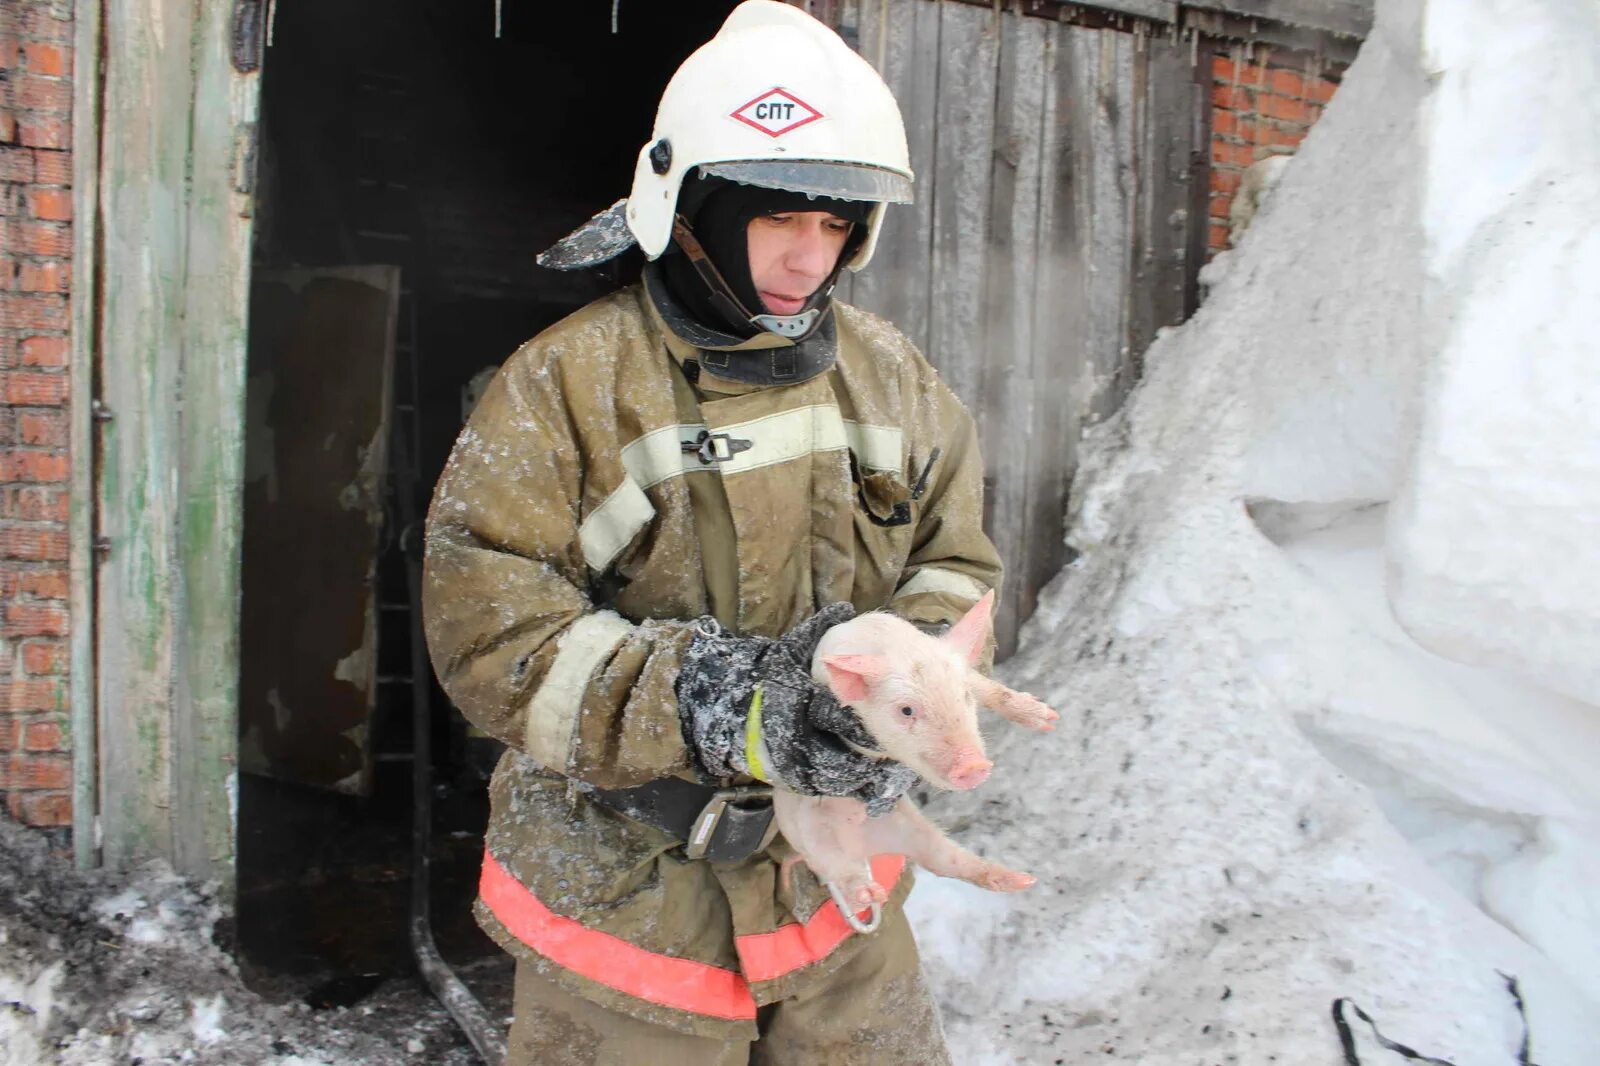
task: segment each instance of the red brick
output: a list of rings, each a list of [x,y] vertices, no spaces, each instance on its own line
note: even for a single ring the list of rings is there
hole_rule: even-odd
[[[32,332],[63,332],[67,326],[67,306],[65,297],[57,294],[0,292],[0,329],[11,329]]]
[[[30,7],[24,17],[22,36],[33,40],[52,41],[64,43],[70,41],[72,33],[72,21],[54,18],[44,4],[36,4]]]
[[[66,636],[69,632],[69,618],[66,608],[51,605],[50,604],[9,604],[4,606],[4,635],[16,637],[27,636]]]
[[[50,187],[36,187],[25,190],[24,197],[29,212],[33,217],[48,221],[70,221],[72,217],[72,194],[66,190]]]
[[[1210,224],[1208,231],[1208,248],[1212,251],[1220,251],[1229,248],[1229,227],[1217,224]]]
[[[1226,56],[1213,56],[1213,75],[1215,79],[1228,82],[1256,84],[1262,80],[1263,69],[1260,65],[1247,62],[1236,62],[1233,58]]]
[[[1254,94],[1247,89],[1226,85],[1218,85],[1213,88],[1212,99],[1215,108],[1239,111],[1252,111],[1255,107]]]
[[[67,394],[68,378],[66,374],[37,371],[11,371],[0,375],[0,401],[17,406],[58,406],[65,401]],[[44,297],[31,297],[38,300]]]
[[[41,257],[68,257],[73,252],[70,226],[53,222],[32,222],[18,225],[20,239],[17,245],[25,254]]]
[[[1338,83],[1324,78],[1314,78],[1307,81],[1305,95],[1307,99],[1319,104],[1326,104],[1331,100],[1338,87]]]
[[[13,797],[16,801],[15,819],[23,824],[38,828],[56,828],[72,826],[72,803],[70,794],[64,791],[24,793]]]
[[[67,365],[70,349],[70,343],[68,337],[54,336],[26,337],[21,344],[21,364],[26,366],[59,367]]]
[[[1223,110],[1218,110],[1213,113],[1213,135],[1219,137],[1229,137],[1238,135],[1239,120],[1235,112]]]
[[[68,427],[64,411],[57,410],[47,411],[19,411],[17,419],[16,434],[17,444],[65,448],[68,444]]]
[[[27,679],[0,682],[0,707],[12,712],[49,712],[62,710],[65,695],[62,683],[56,679]]]
[[[1268,72],[1267,83],[1272,92],[1285,96],[1297,98],[1305,96],[1305,83],[1302,75],[1294,71],[1283,69],[1274,69]]]
[[[0,35],[0,69],[13,69],[17,67],[19,55],[17,38],[10,35],[9,28],[6,28],[6,32]]]
[[[13,527],[0,530],[0,557],[14,559],[65,561],[68,553],[68,539],[65,531],[34,527]],[[31,576],[29,571],[12,575],[19,590],[25,592],[29,591]],[[52,583],[33,579],[38,588],[53,592],[57,591]],[[35,595],[44,599],[66,599],[63,579],[61,595]]]
[[[21,109],[42,112],[66,113],[71,111],[72,95],[71,82],[55,78],[48,78],[29,73],[16,80],[18,84],[13,98]]]
[[[1242,179],[1242,173],[1236,169],[1220,168],[1214,167],[1211,172],[1210,188],[1212,192],[1232,193],[1237,189]]]
[[[32,182],[35,178],[34,152],[29,149],[6,144],[0,146],[0,181]]]
[[[20,213],[20,186],[12,183],[0,184],[0,216],[13,217]]]
[[[1309,125],[1313,118],[1312,110],[1303,102],[1274,95],[1263,94],[1258,100],[1259,113],[1267,117]]]
[[[32,752],[63,752],[67,750],[64,744],[64,737],[60,726],[53,722],[35,722],[25,725],[23,749]]]
[[[70,271],[64,264],[59,262],[46,262],[40,263],[28,262],[21,265],[17,280],[17,288],[24,292],[66,293],[70,290]]]
[[[59,675],[67,673],[68,665],[68,649],[60,643],[38,641],[30,641],[22,645],[22,661],[24,670],[30,675]]]
[[[60,116],[34,113],[19,116],[17,124],[18,131],[16,140],[29,148],[66,149],[71,147],[71,128],[69,120]]]
[[[0,518],[27,521],[67,521],[70,510],[70,496],[65,490],[40,486],[10,486],[0,489]]]
[[[60,77],[70,76],[71,64],[71,49],[57,44],[32,42],[22,45],[22,56],[25,68],[32,74]]]
[[[1230,194],[1215,193],[1210,197],[1209,218],[1213,219],[1224,220],[1228,219],[1233,198]]]
[[[1212,154],[1214,163],[1242,168],[1252,165],[1256,159],[1254,149],[1246,145],[1238,145],[1219,142],[1214,142],[1212,146]]]
[[[15,790],[64,790],[71,785],[71,761],[69,757],[54,754],[44,755],[24,755],[14,754],[0,764],[0,787]]]
[[[45,451],[12,450],[0,454],[0,480],[42,483],[64,483],[70,473],[70,462],[67,455]]]
[[[20,725],[13,716],[0,717],[0,752],[9,752],[15,750],[18,746],[20,738]]]
[[[70,186],[72,182],[71,163],[71,151],[51,150],[39,150],[34,153],[36,175],[35,179],[40,185],[63,186]]]
[[[50,569],[48,570],[28,570],[18,573],[18,586],[21,594],[37,599],[67,601],[70,593],[70,582],[68,572],[63,569]],[[65,550],[55,557],[57,561],[66,561]],[[65,531],[61,534],[63,542],[62,547],[65,548]]]

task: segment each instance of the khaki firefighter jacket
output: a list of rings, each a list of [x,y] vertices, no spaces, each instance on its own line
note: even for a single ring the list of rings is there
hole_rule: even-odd
[[[582,787],[623,788],[670,775],[692,776],[674,697],[674,679],[695,618],[710,614],[735,634],[776,637],[833,600],[893,611],[915,621],[952,622],[1000,579],[999,560],[981,528],[982,467],[971,417],[905,337],[881,319],[835,302],[838,354],[834,367],[797,385],[759,387],[716,377],[718,359],[764,357],[695,349],[668,328],[642,284],[601,299],[547,330],[512,355],[464,428],[438,485],[428,519],[423,615],[434,666],[449,696],[475,724],[509,745],[491,784],[492,812],[477,917],[508,951],[591,1001],[699,1035],[753,1041],[756,1006],[792,995],[844,963],[854,937],[829,897],[802,866],[785,885],[776,861],[791,853],[783,840],[740,864],[687,860],[677,839],[588,800]],[[879,856],[874,868],[898,907],[910,886],[899,857]],[[738,347],[757,350],[787,344],[764,334]]]

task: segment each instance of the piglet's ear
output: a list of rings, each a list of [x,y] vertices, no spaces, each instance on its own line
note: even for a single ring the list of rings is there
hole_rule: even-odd
[[[885,677],[889,671],[888,662],[880,656],[847,654],[825,656],[822,661],[828,672],[832,693],[841,703],[850,704],[863,702],[867,698],[869,686]]]
[[[975,665],[981,657],[992,630],[991,613],[996,592],[991,589],[941,638],[956,648],[966,659],[969,665]]]

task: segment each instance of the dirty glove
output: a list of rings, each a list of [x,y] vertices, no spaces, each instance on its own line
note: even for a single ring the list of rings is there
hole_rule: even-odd
[[[854,714],[810,678],[811,659],[824,631],[854,616],[851,605],[835,602],[778,639],[728,636],[713,619],[702,619],[684,656],[676,684],[681,726],[702,773],[713,779],[745,773],[803,795],[852,796],[865,802],[871,815],[885,814],[919,780],[916,774],[897,762],[860,754],[845,743],[845,737],[864,747],[876,747]]]

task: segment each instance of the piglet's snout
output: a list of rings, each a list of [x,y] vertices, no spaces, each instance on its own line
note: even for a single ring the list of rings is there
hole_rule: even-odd
[[[993,766],[993,762],[986,758],[979,752],[974,751],[960,754],[952,763],[946,777],[951,787],[958,790],[968,790],[976,787],[986,780]]]

